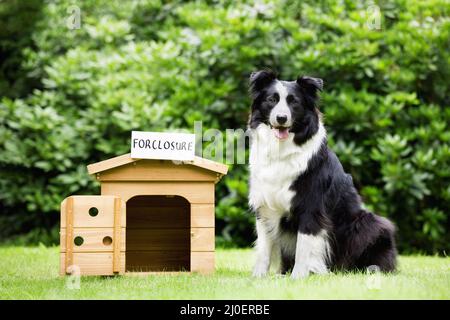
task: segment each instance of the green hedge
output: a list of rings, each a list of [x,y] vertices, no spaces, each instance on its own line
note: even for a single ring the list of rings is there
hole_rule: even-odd
[[[95,1],[16,1],[0,2],[0,47],[2,55],[0,89],[0,240],[27,243],[53,243],[58,241],[59,201],[71,194],[97,194],[99,187],[86,173],[85,165],[128,152],[130,130],[156,131],[183,128],[193,130],[194,121],[203,121],[203,128],[245,128],[250,102],[247,93],[247,80],[251,71],[265,67],[275,69],[287,80],[302,74],[321,77],[325,82],[322,104],[330,143],[353,178],[369,209],[393,219],[399,228],[399,243],[401,251],[444,252],[449,249],[450,169],[449,46],[450,6],[447,0],[378,1],[381,12],[381,29],[371,29],[366,25],[371,2],[338,0],[322,1],[261,1],[256,5],[251,1]],[[220,245],[243,246],[254,240],[252,215],[247,206],[247,167],[235,164],[217,188],[217,234]],[[66,26],[67,8],[75,3],[81,8],[81,29],[69,30]]]

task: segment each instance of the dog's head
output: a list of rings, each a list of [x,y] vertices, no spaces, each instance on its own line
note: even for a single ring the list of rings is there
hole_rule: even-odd
[[[281,140],[285,140],[289,137],[289,133],[294,133],[294,142],[300,145],[306,141],[317,132],[319,125],[319,112],[317,108],[318,96],[318,91],[322,91],[323,83],[321,79],[304,76],[299,77],[294,81],[286,81],[278,80],[276,74],[271,71],[263,70],[261,71],[253,72],[250,77],[250,92],[252,99],[251,115],[249,123],[250,129],[256,129],[259,125],[264,124],[270,126],[275,137]]]

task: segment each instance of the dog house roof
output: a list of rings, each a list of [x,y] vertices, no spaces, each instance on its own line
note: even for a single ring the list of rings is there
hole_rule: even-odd
[[[92,164],[88,165],[87,168],[89,174],[96,174],[108,170],[121,166],[135,162],[148,159],[132,159],[130,153],[122,155]],[[227,165],[216,162],[196,156],[194,160],[186,161],[180,161],[184,164],[188,164],[211,171],[215,172],[221,175],[225,175],[228,171],[228,167]]]

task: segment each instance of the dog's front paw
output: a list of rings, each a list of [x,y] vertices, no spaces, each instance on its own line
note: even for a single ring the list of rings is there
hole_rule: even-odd
[[[305,278],[311,273],[322,275],[326,274],[329,272],[326,266],[324,265],[318,265],[314,267],[313,265],[313,267],[306,265],[302,265],[298,266],[294,266],[294,267],[291,274],[291,278],[294,279]]]
[[[291,274],[291,279],[298,279],[305,278],[309,275],[310,271],[308,267],[306,266],[299,266],[301,267],[294,266],[294,267]]]
[[[261,278],[262,277],[266,276],[268,272],[269,267],[264,264],[256,264],[253,270],[253,277]]]
[[[314,274],[323,275],[328,274],[329,272],[329,270],[324,266],[322,267],[311,270]]]

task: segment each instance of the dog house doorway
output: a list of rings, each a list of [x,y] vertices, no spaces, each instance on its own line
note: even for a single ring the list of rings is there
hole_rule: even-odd
[[[150,272],[173,271],[190,271],[190,204],[185,198],[178,196],[157,196],[144,195],[133,197],[127,201],[126,210],[126,272]]]

